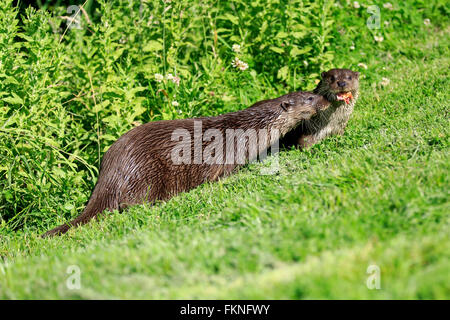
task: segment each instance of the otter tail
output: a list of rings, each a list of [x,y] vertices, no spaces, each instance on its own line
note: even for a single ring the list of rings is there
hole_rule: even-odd
[[[54,236],[61,235],[67,232],[70,228],[75,227],[86,224],[93,218],[107,209],[111,210],[118,209],[119,206],[115,204],[114,196],[110,195],[97,196],[97,187],[96,187],[87,205],[82,214],[70,222],[57,227],[46,232],[42,237],[49,237]]]

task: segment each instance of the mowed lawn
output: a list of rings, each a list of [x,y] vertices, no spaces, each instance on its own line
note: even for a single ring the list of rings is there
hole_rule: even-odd
[[[266,176],[260,174],[261,164],[255,164],[242,168],[237,174],[215,183],[207,184],[153,207],[137,206],[121,214],[111,214],[97,222],[71,231],[68,235],[51,239],[40,239],[37,234],[16,233],[2,237],[0,247],[0,299],[30,299],[77,298],[90,299],[141,298],[310,299],[450,299],[449,194],[449,71],[448,32],[443,32],[421,45],[425,55],[415,60],[378,61],[379,70],[385,75],[384,85],[361,81],[361,96],[344,136],[329,138],[306,152],[291,150],[281,152],[279,174]],[[71,266],[78,266],[82,288],[71,290],[66,286]],[[370,289],[366,283],[373,270],[379,270],[380,289]]]

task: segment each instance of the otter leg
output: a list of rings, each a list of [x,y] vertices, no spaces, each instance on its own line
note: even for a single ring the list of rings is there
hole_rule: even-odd
[[[310,147],[316,143],[315,139],[314,139],[313,135],[301,135],[297,140],[297,147],[301,149],[306,149]]]

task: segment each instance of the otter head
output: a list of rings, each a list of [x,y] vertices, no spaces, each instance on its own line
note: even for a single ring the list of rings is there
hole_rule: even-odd
[[[280,99],[281,117],[286,120],[286,126],[283,128],[288,131],[293,128],[297,126],[302,120],[308,120],[315,115],[320,112],[327,109],[331,104],[327,99],[320,95],[309,92],[294,92],[278,98]]]
[[[286,112],[297,117],[301,117],[307,120],[318,112],[325,110],[330,104],[323,96],[309,92],[295,92],[283,96],[281,100],[280,107]]]
[[[330,101],[333,102],[337,101],[343,103],[348,104],[357,96],[359,85],[359,72],[355,72],[348,69],[333,69],[322,73],[322,79],[317,87],[314,92],[324,96]]]

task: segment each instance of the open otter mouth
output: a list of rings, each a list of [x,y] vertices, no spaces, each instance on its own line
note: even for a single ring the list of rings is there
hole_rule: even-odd
[[[336,94],[336,97],[338,101],[344,101],[348,105],[353,98],[352,92],[351,94],[350,90],[349,92],[341,92]]]

